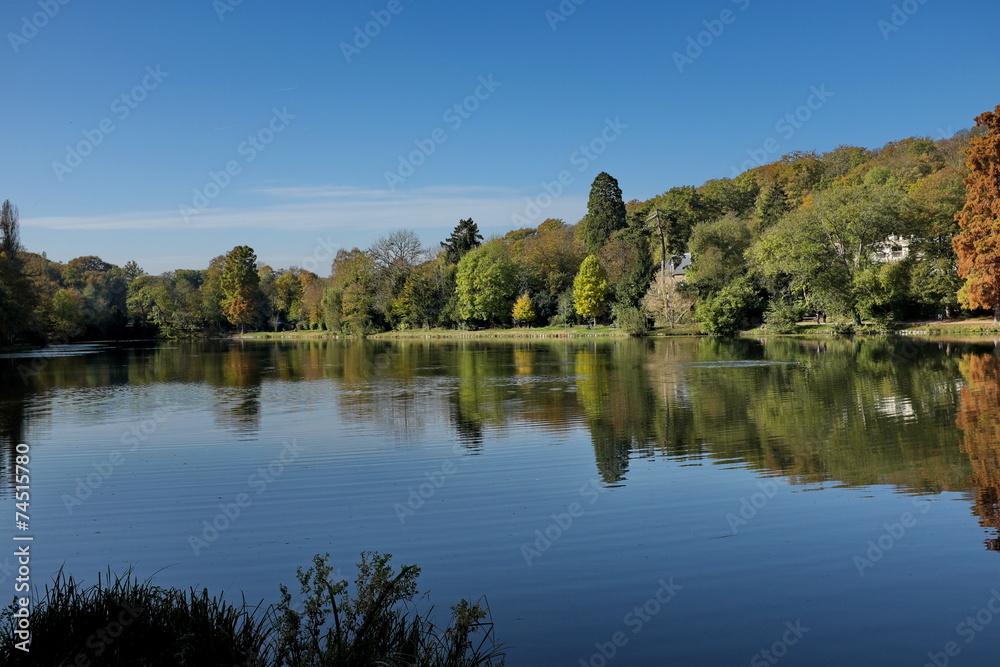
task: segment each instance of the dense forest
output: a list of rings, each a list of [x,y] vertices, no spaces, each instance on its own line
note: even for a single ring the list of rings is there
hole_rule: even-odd
[[[148,275],[133,261],[120,268],[91,255],[60,263],[20,246],[18,210],[7,201],[0,212],[0,344],[60,340],[198,336],[250,330],[320,329],[353,336],[389,330],[439,327],[463,329],[612,322],[633,334],[691,322],[707,333],[726,334],[761,324],[785,332],[806,315],[843,322],[845,329],[867,323],[883,328],[895,321],[955,316],[981,309],[1000,309],[1000,110],[977,117],[977,126],[945,139],[907,138],[875,150],[845,145],[827,153],[795,153],[732,177],[671,189],[646,201],[624,201],[618,181],[604,172],[593,181],[586,215],[574,225],[555,218],[484,241],[473,218],[460,221],[449,237],[429,250],[415,233],[404,229],[384,236],[366,249],[339,250],[327,278],[299,267],[279,270],[259,262],[253,249],[242,245],[212,260],[207,268]]]

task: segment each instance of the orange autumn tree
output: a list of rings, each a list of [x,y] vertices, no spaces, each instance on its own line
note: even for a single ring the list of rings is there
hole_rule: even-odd
[[[984,308],[993,309],[995,322],[1000,326],[1000,105],[995,111],[982,114],[976,119],[977,125],[986,128],[986,134],[971,139],[967,154],[970,174],[965,180],[968,192],[965,207],[956,215],[961,232],[952,240],[958,257],[958,273],[966,282],[959,292],[959,300],[963,306],[972,309]]]

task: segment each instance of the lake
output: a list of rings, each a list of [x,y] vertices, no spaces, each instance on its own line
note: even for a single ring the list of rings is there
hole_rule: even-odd
[[[33,583],[41,587],[60,568],[91,583],[105,568],[134,571],[164,586],[197,587],[276,602],[279,583],[294,584],[296,567],[327,551],[347,579],[362,550],[388,552],[397,565],[416,563],[440,621],[457,599],[487,597],[498,637],[509,646],[507,665],[995,665],[1000,627],[1000,360],[994,340],[972,343],[914,339],[734,340],[679,338],[640,340],[232,342],[68,346],[0,357],[0,443],[3,447],[0,505],[13,534],[15,445],[31,446]],[[12,597],[15,557],[0,559],[0,590]]]

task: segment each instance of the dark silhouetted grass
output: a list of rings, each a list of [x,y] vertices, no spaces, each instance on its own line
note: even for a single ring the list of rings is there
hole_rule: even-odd
[[[246,605],[235,606],[206,591],[168,589],[135,579],[130,570],[121,575],[100,577],[97,584],[85,588],[60,571],[33,607],[30,621],[32,636],[29,654],[15,648],[13,606],[3,612],[3,636],[0,640],[0,663],[7,665],[84,666],[107,665],[128,665],[132,667],[175,667],[181,665],[238,665],[251,663],[266,654],[270,633],[266,610]]]
[[[397,574],[391,567],[389,554],[362,553],[353,597],[346,580],[332,581],[328,555],[316,555],[310,568],[297,572],[302,600],[296,604],[287,588],[281,585],[282,601],[274,606],[233,605],[205,590],[165,588],[134,578],[131,569],[120,575],[99,576],[97,583],[86,588],[60,571],[32,607],[30,653],[16,649],[14,604],[0,614],[0,664],[14,666],[241,667],[410,666],[471,667],[504,665],[504,655],[495,640],[487,606],[463,601],[452,607],[451,623],[441,629],[413,608],[420,569],[415,566],[402,566]]]

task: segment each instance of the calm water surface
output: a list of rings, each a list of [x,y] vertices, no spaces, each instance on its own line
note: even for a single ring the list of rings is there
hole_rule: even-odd
[[[421,586],[441,611],[462,597],[486,595],[511,665],[853,665],[996,664],[1000,613],[1000,358],[992,340],[979,345],[930,341],[734,341],[678,339],[649,341],[200,343],[153,346],[75,346],[0,358],[0,508],[13,524],[12,469],[15,443],[31,444],[34,583],[43,585],[59,567],[89,581],[108,566],[155,576],[160,585],[204,586],[271,602],[314,553],[329,552],[348,578],[361,550],[379,550],[422,567]],[[12,595],[11,556],[0,561],[0,586]],[[231,522],[219,509],[240,501],[245,505]]]

